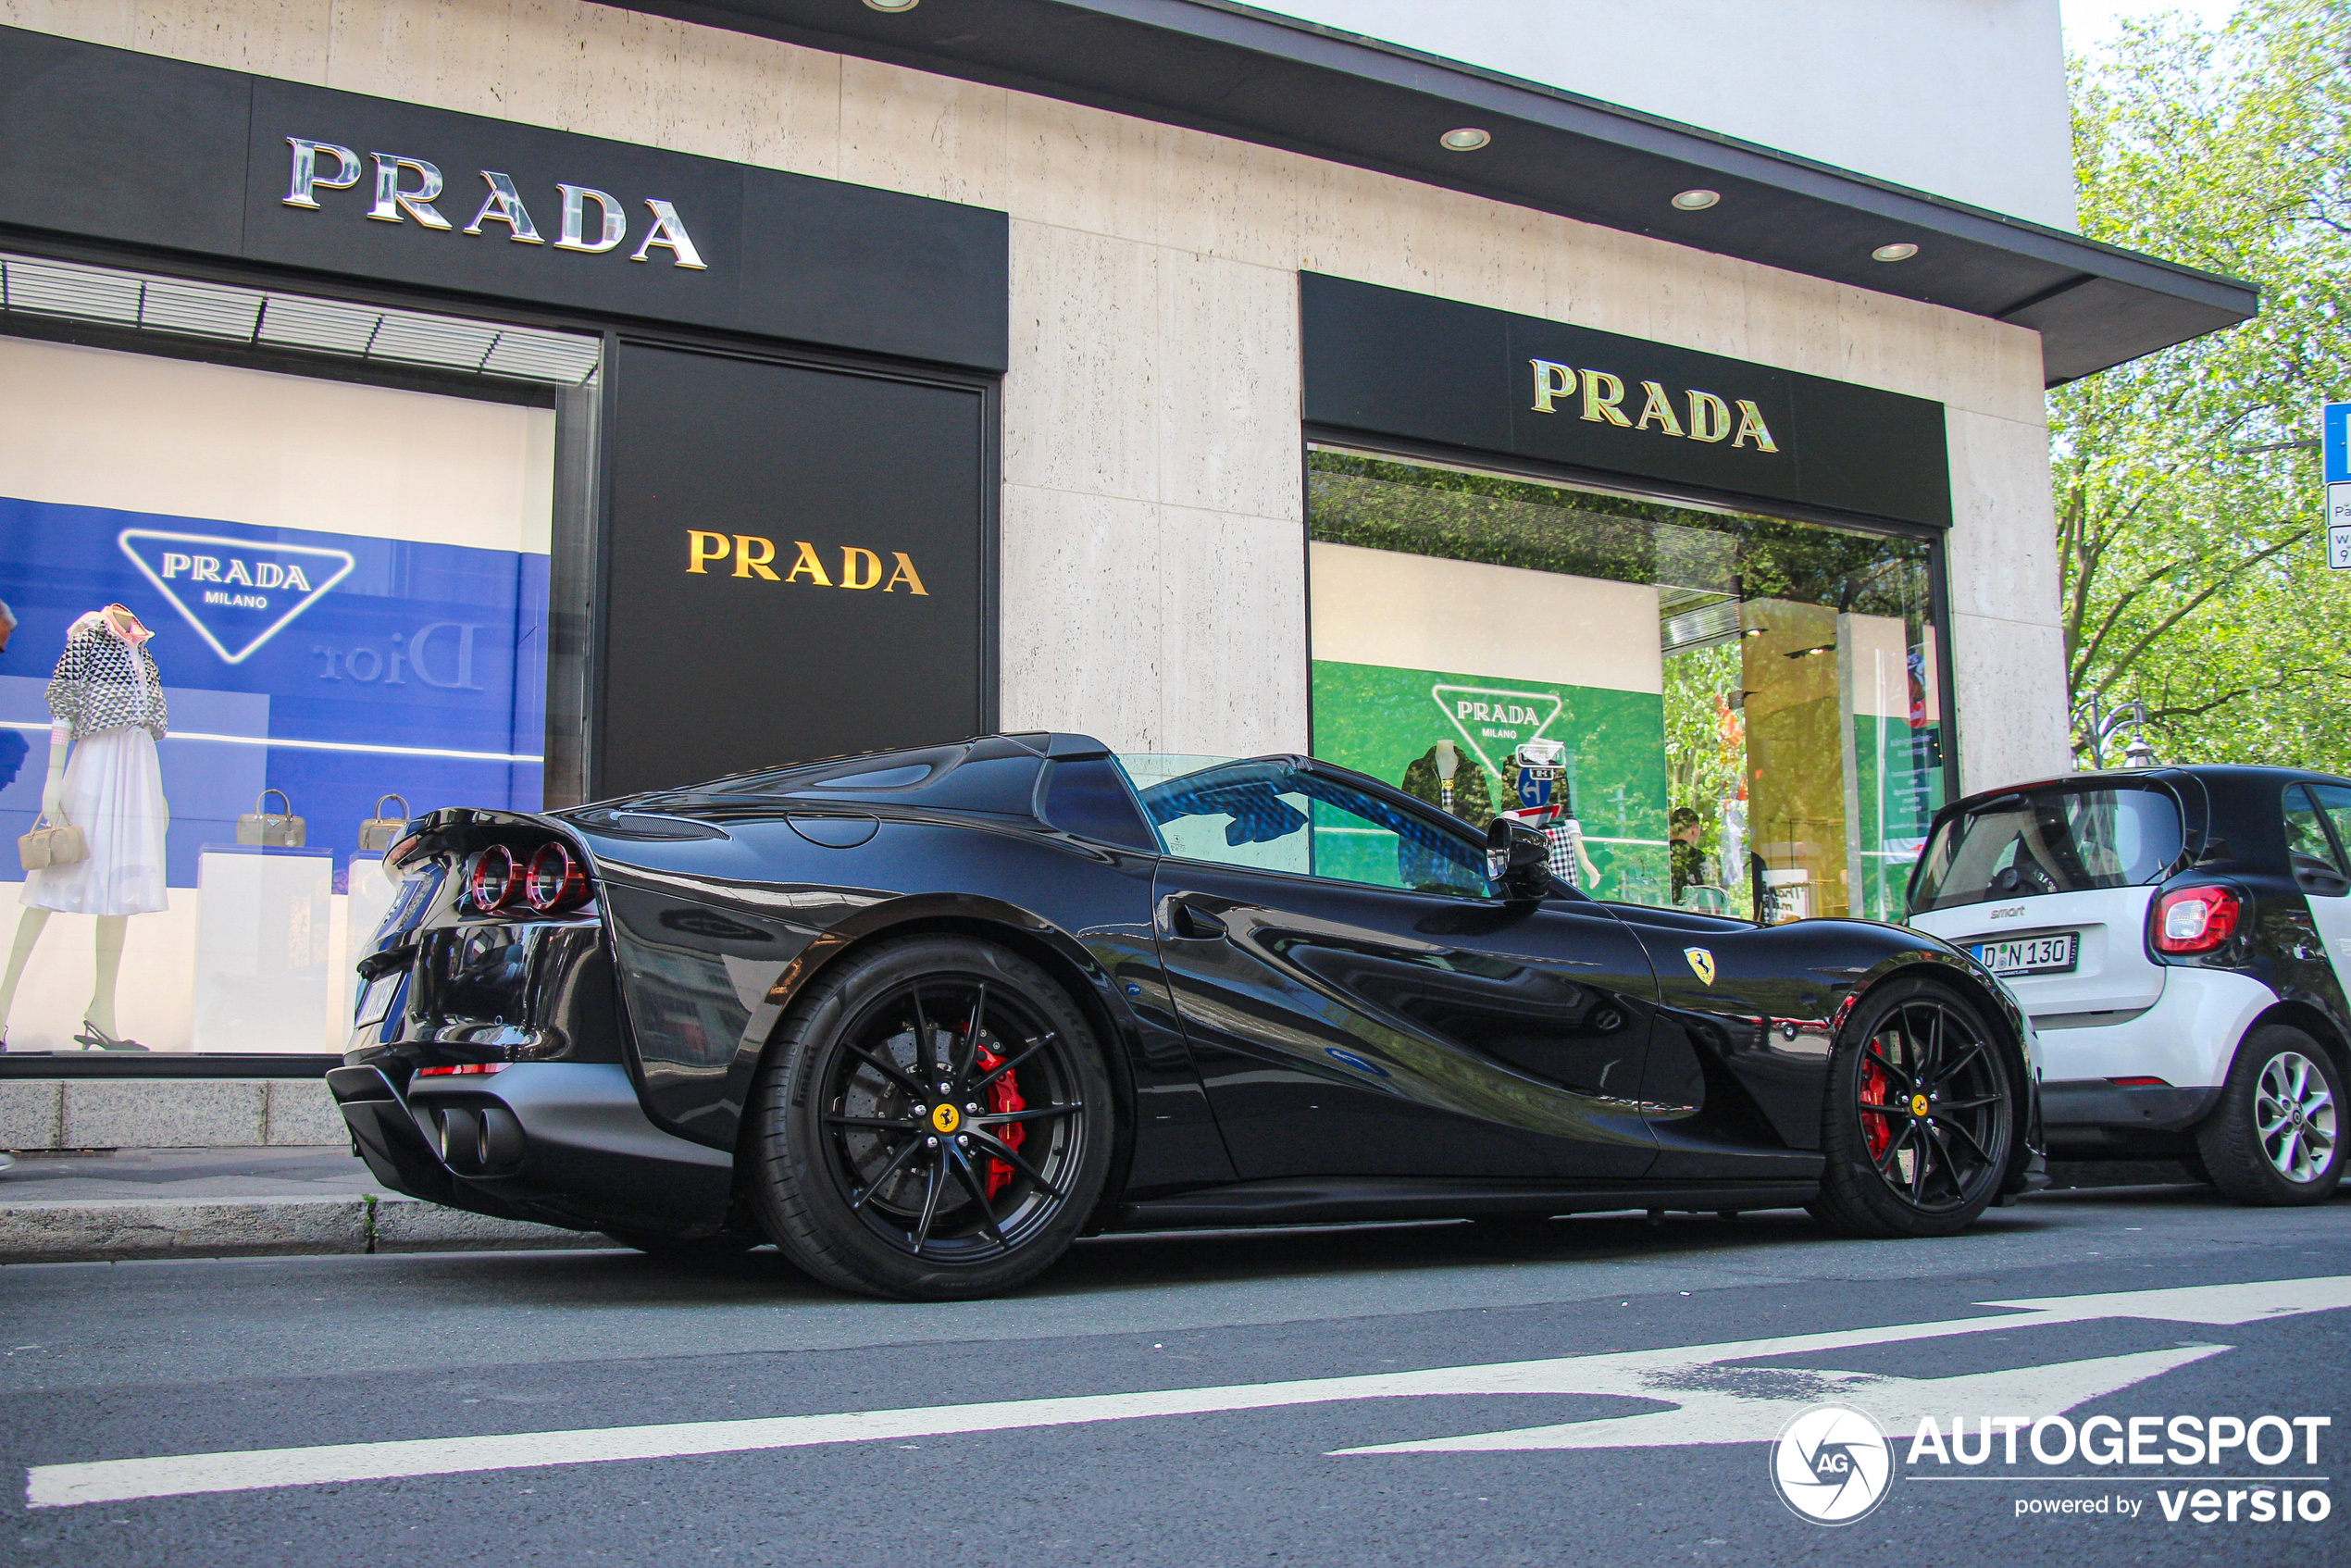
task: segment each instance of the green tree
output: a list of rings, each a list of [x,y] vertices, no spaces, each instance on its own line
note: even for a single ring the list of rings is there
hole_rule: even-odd
[[[2351,0],[2245,0],[2225,28],[2207,31],[2176,12],[2132,26],[2101,56],[2071,61],[2082,229],[2087,236],[2258,283],[2264,302],[2258,319],[2060,388],[2049,399],[2071,697],[2146,702],[2164,760],[2289,762],[2340,770],[2351,765],[2351,730],[2337,716],[2351,689],[2351,583],[2326,566],[2317,442],[2320,404],[2351,391],[2351,322],[2345,314],[2351,229]]]

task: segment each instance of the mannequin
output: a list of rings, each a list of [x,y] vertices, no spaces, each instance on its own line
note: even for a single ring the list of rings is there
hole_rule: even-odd
[[[20,900],[25,906],[0,984],[0,1050],[19,982],[54,911],[95,915],[95,986],[75,1041],[91,1049],[140,1051],[147,1048],[117,1036],[116,994],[129,915],[164,909],[164,845],[169,821],[154,746],[167,729],[159,672],[146,645],[152,634],[127,607],[116,603],[74,621],[47,694],[53,716],[42,812],[51,826],[81,826],[89,849],[86,860],[29,874]]]

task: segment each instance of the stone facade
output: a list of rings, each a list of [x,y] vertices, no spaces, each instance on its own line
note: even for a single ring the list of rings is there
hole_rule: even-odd
[[[1005,727],[1086,729],[1126,750],[1229,753],[1306,746],[1308,695],[1296,271],[1312,269],[1932,398],[1947,405],[1956,522],[1950,540],[1950,609],[1963,781],[1972,790],[2064,767],[2066,719],[2039,342],[2033,331],[1362,170],[1044,98],[569,0],[0,0],[0,22],[289,80],[1001,209],[1011,214],[1012,366],[1004,382],[1001,716]]]

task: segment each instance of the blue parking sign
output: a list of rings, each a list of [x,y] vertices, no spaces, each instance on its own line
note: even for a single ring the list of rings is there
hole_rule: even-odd
[[[2322,407],[2322,446],[2323,481],[2330,484],[2351,483],[2351,403],[2329,403]]]

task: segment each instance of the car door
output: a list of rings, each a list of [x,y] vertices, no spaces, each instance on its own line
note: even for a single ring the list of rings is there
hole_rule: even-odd
[[[2289,865],[2306,898],[2316,927],[2339,982],[2351,971],[2351,863],[2345,863],[2345,850],[2351,847],[2351,788],[2318,783],[2288,785],[2284,794],[2284,827]]]
[[[1244,1179],[1315,1176],[1572,1179],[1636,1177],[1653,1162],[1656,1143],[1636,1104],[1657,990],[1640,942],[1606,909],[1573,894],[1514,906],[1489,894],[1482,844],[1420,807],[1300,757],[1225,765],[1152,786],[1142,797],[1168,849],[1154,887],[1163,965],[1237,1169]]]

